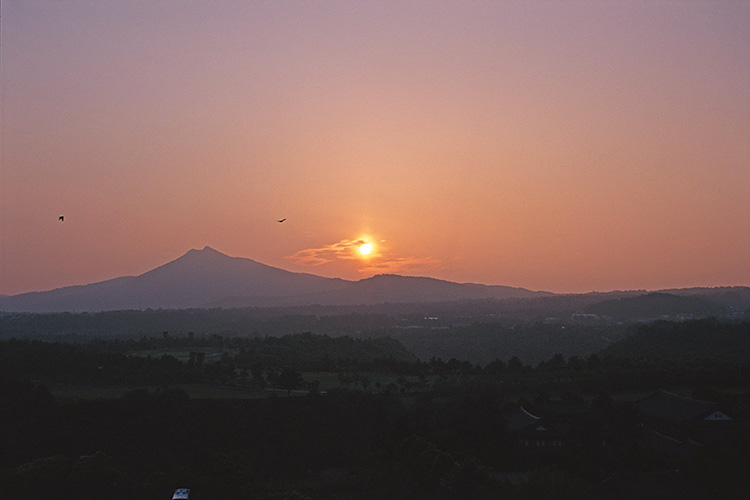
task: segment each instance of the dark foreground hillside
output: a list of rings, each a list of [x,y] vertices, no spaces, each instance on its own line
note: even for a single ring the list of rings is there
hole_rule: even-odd
[[[236,499],[309,499],[560,498],[620,498],[623,490],[651,499],[666,486],[681,498],[741,498],[749,486],[745,468],[750,442],[746,422],[710,431],[691,431],[705,442],[684,450],[658,442],[651,420],[628,407],[601,398],[589,403],[576,400],[529,402],[523,410],[500,393],[473,390],[450,398],[427,393],[407,403],[396,395],[343,391],[304,397],[275,397],[259,400],[192,400],[179,390],[133,391],[120,399],[56,402],[44,388],[27,383],[1,381],[3,445],[0,496],[8,499],[167,498],[175,487],[190,487],[197,498]],[[544,415],[531,426],[517,423],[519,412]],[[639,486],[632,485],[634,478],[642,478]],[[621,487],[609,484],[615,476]],[[671,494],[659,498],[679,498]]]
[[[676,338],[691,330],[693,338],[708,339],[721,333],[742,343],[748,325],[706,321],[647,325],[638,331],[626,354],[600,352],[584,357],[555,355],[533,367],[517,357],[479,365],[457,359],[418,361],[392,339],[363,340],[306,334],[272,338],[173,337],[169,335],[125,342],[109,339],[77,343],[14,340],[0,343],[0,498],[12,500],[45,499],[165,499],[176,488],[189,486],[195,499],[498,499],[745,498],[750,486],[747,468],[750,451],[750,356],[737,350],[734,357],[684,357],[660,337]],[[661,357],[644,357],[639,350],[651,339],[661,346]],[[195,387],[211,392],[233,391],[233,398],[195,397]],[[90,397],[81,385],[111,391],[108,397]]]

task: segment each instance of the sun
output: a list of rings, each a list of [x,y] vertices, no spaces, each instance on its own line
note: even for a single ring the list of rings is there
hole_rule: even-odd
[[[371,243],[365,243],[359,246],[359,251],[364,257],[372,253],[373,247]]]

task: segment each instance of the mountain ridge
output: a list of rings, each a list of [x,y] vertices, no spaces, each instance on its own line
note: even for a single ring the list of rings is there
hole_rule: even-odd
[[[586,294],[559,294],[516,287],[470,283],[459,283],[428,277],[381,274],[355,281],[289,271],[242,257],[233,257],[206,246],[202,249],[192,249],[175,259],[136,276],[124,276],[84,285],[73,285],[46,291],[40,291],[0,297],[0,311],[26,313],[88,312],[123,310],[262,307],[319,305],[336,306],[444,302],[483,299],[526,299],[559,300],[568,297],[580,304],[580,311],[618,317],[618,311],[655,298],[637,299],[633,297],[654,293],[643,290],[604,292],[590,292]],[[750,287],[696,287],[658,291],[679,296],[672,299],[688,304],[687,295],[704,295],[736,311],[750,305]],[[656,309],[651,314],[674,313],[669,309]],[[608,304],[592,308],[594,299]],[[693,312],[693,307],[684,312]]]
[[[85,285],[75,285],[51,290],[0,297],[0,311],[41,313],[50,312],[90,312],[135,309],[186,309],[190,308],[307,305],[311,304],[334,305],[416,302],[478,298],[530,297],[543,292],[535,292],[521,288],[452,282],[425,277],[415,277],[386,274],[354,281],[293,272],[267,265],[248,258],[229,256],[207,246],[200,250],[192,249],[176,259],[136,276],[125,276]]]

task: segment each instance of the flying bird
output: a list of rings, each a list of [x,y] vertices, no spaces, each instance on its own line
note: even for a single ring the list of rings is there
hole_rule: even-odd
[[[63,217],[62,215],[58,217],[59,222],[60,221],[64,221],[64,215]]]
[[[288,219],[284,218],[283,219],[277,220],[277,222],[282,223]]]

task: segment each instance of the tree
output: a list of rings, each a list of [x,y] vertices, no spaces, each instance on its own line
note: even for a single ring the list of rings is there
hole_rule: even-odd
[[[523,367],[522,363],[518,357],[514,356],[509,361],[507,365],[507,371],[511,373],[517,372],[521,371]]]
[[[263,383],[263,372],[264,366],[262,362],[258,361],[257,362],[253,362],[250,366],[252,376],[255,381],[261,384]]]
[[[304,383],[301,373],[300,373],[293,369],[288,367],[284,367],[281,372],[279,376],[279,384],[281,388],[287,390],[287,395],[290,395],[291,390],[295,390]]]

